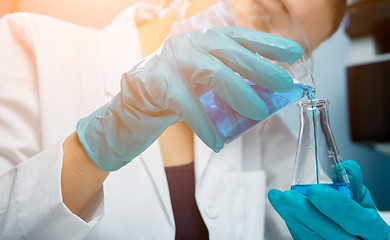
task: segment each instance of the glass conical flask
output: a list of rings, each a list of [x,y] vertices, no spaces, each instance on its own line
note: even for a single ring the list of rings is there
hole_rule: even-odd
[[[297,104],[299,109],[300,117],[300,130],[295,162],[291,189],[296,190],[304,194],[309,187],[314,184],[324,184],[337,190],[352,198],[352,191],[348,177],[342,164],[340,155],[336,143],[334,139],[329,121],[328,109],[329,101],[325,99],[313,99],[315,100],[302,101]]]

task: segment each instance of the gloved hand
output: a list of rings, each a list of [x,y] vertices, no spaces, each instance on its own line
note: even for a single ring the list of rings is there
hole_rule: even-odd
[[[353,199],[352,199],[332,188],[321,185],[314,185],[307,190],[307,197],[296,191],[292,190],[284,192],[276,190],[271,190],[268,195],[269,200],[274,208],[285,221],[294,239],[335,239],[339,240],[350,239],[376,239],[381,240],[390,239],[390,228],[380,216],[368,190],[362,183],[362,174],[359,166],[354,160],[345,160],[343,165],[347,172],[351,185],[353,193]]]
[[[245,116],[257,120],[264,120],[268,114],[266,105],[237,73],[263,87],[282,92],[292,90],[293,82],[289,74],[276,65],[260,57],[256,53],[273,60],[285,62],[295,61],[301,58],[303,51],[298,44],[290,40],[273,35],[252,30],[235,27],[212,28],[201,32],[190,32],[169,37],[158,51],[150,55],[137,64],[122,76],[120,93],[109,102],[87,117],[80,120],[77,125],[77,131],[81,144],[88,155],[99,168],[106,171],[114,171],[128,163],[155,141],[167,127],[181,121],[185,121],[194,132],[211,148],[215,151],[219,151],[224,144],[198,99],[197,89],[211,88],[235,110]]]

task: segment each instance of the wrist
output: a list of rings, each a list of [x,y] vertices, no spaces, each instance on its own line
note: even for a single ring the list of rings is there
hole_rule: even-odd
[[[66,158],[72,165],[72,166],[85,174],[91,175],[95,175],[97,177],[106,175],[110,172],[107,172],[98,168],[88,156],[83,147],[78,137],[77,132],[75,132],[68,136],[63,145],[64,153],[64,159]]]
[[[76,132],[74,132],[63,142],[63,163],[61,175],[61,186],[63,201],[72,212],[79,215],[101,186],[109,173],[100,169],[93,163],[84,150],[79,140]]]

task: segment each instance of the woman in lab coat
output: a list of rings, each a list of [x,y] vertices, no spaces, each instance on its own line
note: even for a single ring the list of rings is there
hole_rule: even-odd
[[[264,235],[264,225],[269,239],[290,238],[287,229],[266,201],[266,191],[271,188],[287,189],[290,183],[291,166],[296,140],[279,118],[274,117],[228,145],[217,154],[209,148],[181,122],[166,130],[160,138],[127,165],[112,173],[101,170],[88,158],[75,132],[75,127],[78,122],[112,99],[119,91],[119,81],[123,73],[155,48],[146,44],[148,28],[164,32],[152,24],[154,20],[145,22],[143,16],[151,16],[152,7],[141,4],[135,4],[121,14],[102,31],[83,27],[40,15],[21,13],[4,16],[0,21],[0,216],[0,239],[175,239],[176,227],[165,169],[194,163],[196,205],[210,239],[262,239]],[[314,47],[333,32],[340,20],[333,11],[335,7],[345,5],[345,1],[303,1],[294,1],[292,8],[304,22],[311,43]],[[246,9],[237,5],[235,9],[237,17],[244,15]],[[241,17],[243,27],[256,28],[247,23]]]

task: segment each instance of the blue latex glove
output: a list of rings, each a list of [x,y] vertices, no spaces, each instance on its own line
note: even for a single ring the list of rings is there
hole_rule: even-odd
[[[362,174],[359,166],[354,160],[347,160],[342,163],[347,172],[351,185],[353,193],[353,200],[336,190],[326,186],[320,185],[315,185],[309,188],[306,193],[307,197],[296,191],[292,190],[284,192],[277,190],[271,190],[268,195],[269,200],[274,208],[285,221],[294,239],[335,239],[339,240],[348,239],[376,239],[381,240],[390,239],[390,228],[380,216],[368,190],[362,183]]]
[[[247,29],[235,27],[212,28],[201,32],[190,32],[169,37],[159,50],[145,58],[122,76],[120,93],[109,102],[87,117],[79,121],[77,125],[77,133],[83,147],[88,155],[99,168],[106,171],[114,171],[128,163],[155,141],[167,127],[181,121],[185,121],[194,132],[214,151],[218,151],[225,145],[201,104],[196,93],[196,89],[212,89],[236,111],[249,118],[257,120],[264,120],[268,114],[266,105],[250,86],[240,77],[236,73],[261,86],[277,91],[283,92],[291,90],[293,86],[293,81],[289,74],[276,65],[260,57],[254,53],[260,54],[264,57],[283,62],[290,62],[299,60],[303,53],[302,48],[295,42],[278,36]]]

